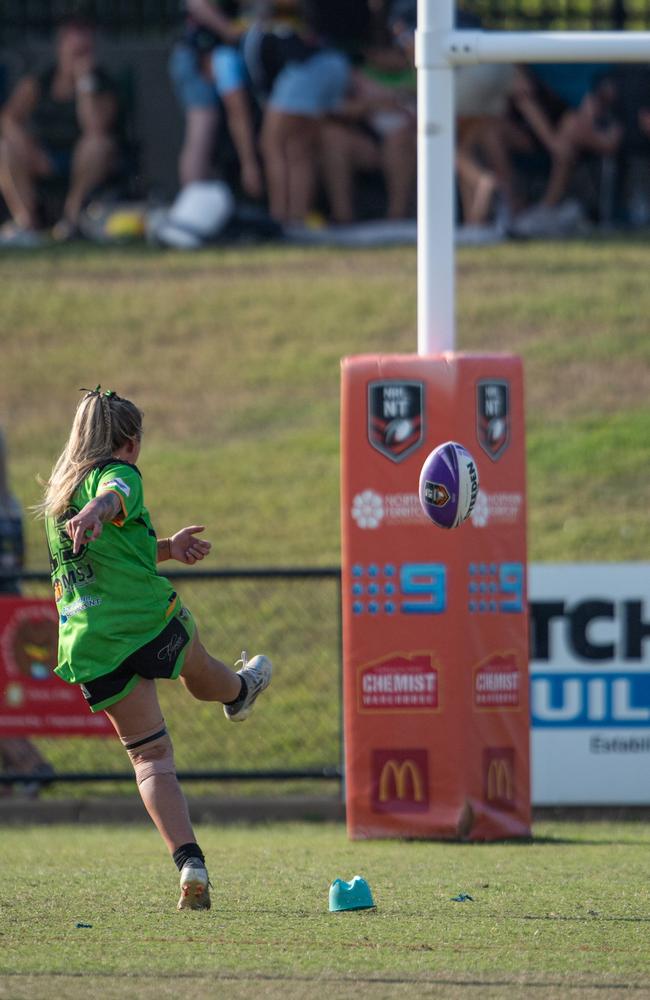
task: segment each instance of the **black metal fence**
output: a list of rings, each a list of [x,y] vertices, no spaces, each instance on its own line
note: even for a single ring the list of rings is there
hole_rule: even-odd
[[[180,3],[176,0],[48,0],[0,0],[0,30],[5,41],[18,40],[27,34],[50,33],[58,18],[81,9],[94,15],[103,28],[113,33],[133,36],[164,35],[174,30],[179,22]],[[464,9],[481,16],[486,27],[518,30],[534,28],[551,29],[591,29],[596,30],[619,29],[641,30],[650,26],[650,0],[464,0]]]
[[[338,778],[341,773],[341,707],[340,572],[336,569],[275,569],[179,572],[167,574],[196,618],[204,645],[223,661],[234,663],[243,648],[251,655],[264,650],[275,665],[273,684],[246,726],[229,725],[218,704],[194,701],[180,683],[160,682],[158,686],[162,708],[173,740],[178,773],[184,780],[278,780]],[[55,737],[34,739],[33,743],[54,770],[56,783],[133,780],[124,752],[116,738]],[[22,582],[25,596],[50,596],[49,576],[29,573]],[[0,774],[0,786],[37,779],[37,775],[7,772]]]
[[[92,16],[103,29],[116,34],[143,36],[153,34],[167,34],[179,25],[181,4],[178,0],[90,0],[83,2],[76,0],[0,0],[0,29],[4,40],[17,40],[27,34],[51,33],[59,19],[70,14],[81,13]]]

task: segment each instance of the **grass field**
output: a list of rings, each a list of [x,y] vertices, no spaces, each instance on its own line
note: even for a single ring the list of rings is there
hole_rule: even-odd
[[[37,474],[46,475],[65,439],[80,387],[102,383],[134,397],[145,410],[145,443],[140,462],[154,523],[163,536],[188,521],[204,522],[215,547],[208,566],[337,565],[340,559],[338,498],[339,364],[342,355],[378,351],[412,352],[415,347],[415,252],[411,249],[344,251],[265,248],[211,251],[190,256],[146,250],[75,248],[0,257],[4,336],[0,372],[0,422],[9,437],[13,486],[26,507],[38,498]],[[650,242],[607,240],[598,242],[515,244],[461,251],[458,256],[459,349],[470,351],[511,351],[523,355],[526,375],[530,558],[536,561],[650,559],[650,523],[647,512],[650,442],[649,385]],[[296,765],[317,766],[338,760],[338,716],[329,709],[338,692],[338,632],[335,585],[299,585],[241,588],[183,586],[183,596],[196,612],[208,645],[233,659],[249,641],[271,649],[283,665],[256,730],[268,766],[280,766],[287,759],[285,714],[302,720],[289,748]],[[179,767],[224,767],[241,752],[237,734],[212,724],[212,709],[200,706],[190,713],[182,695],[164,690],[165,708],[177,739]],[[103,741],[84,741],[85,766],[122,770],[121,749]],[[46,569],[48,563],[40,523],[28,519],[28,569]],[[45,750],[59,770],[74,770],[78,743],[51,740]],[[321,678],[318,689],[297,682],[314,663]]]
[[[175,913],[175,872],[152,828],[5,828],[0,833],[0,999],[195,997],[304,998],[324,987],[332,997],[553,998],[650,997],[650,896],[646,874],[650,832],[640,824],[537,824],[533,844],[458,845],[385,842],[351,844],[340,827],[303,825],[199,830],[215,884],[215,907],[208,915]],[[339,358],[345,354],[415,350],[415,253],[411,250],[348,252],[251,249],[186,256],[135,249],[96,252],[74,249],[1,257],[3,321],[0,421],[9,438],[13,487],[26,506],[38,499],[37,474],[46,475],[63,443],[80,386],[108,385],[138,400],[147,415],[142,461],[149,506],[161,535],[190,520],[205,520],[216,549],[210,565],[331,565],[339,562],[338,479]],[[459,253],[459,349],[470,351],[501,350],[522,354],[526,370],[530,530],[532,560],[649,559],[648,482],[650,459],[649,372],[650,243],[607,240],[592,243],[510,245]],[[336,623],[306,592],[299,596],[310,620],[300,644],[279,613],[284,598],[251,593],[248,603],[282,656],[286,679],[304,663],[304,648],[321,651],[330,703],[336,692]],[[377,912],[329,915],[326,890],[332,877],[366,875],[378,900]],[[269,739],[286,730],[285,713],[303,710],[297,686],[278,680],[259,719]],[[337,719],[312,703],[310,725],[323,748],[337,740]],[[28,569],[47,568],[41,527],[28,522]],[[174,720],[180,766],[187,766],[188,733]],[[59,742],[58,767],[71,768],[65,745]],[[473,902],[451,902],[460,891],[474,896]],[[230,610],[232,642],[241,624]],[[227,742],[220,745],[227,758],[238,752]],[[123,768],[119,746],[108,751]],[[294,733],[292,753],[305,752]]]
[[[647,825],[636,823],[539,824],[532,844],[473,845],[383,842],[349,843],[342,827],[331,825],[291,825],[199,830],[211,869],[215,905],[209,913],[176,912],[176,873],[153,829],[55,827],[3,831],[0,870],[4,898],[0,914],[0,997],[4,1000],[47,1000],[56,995],[76,998],[253,997],[274,1000],[310,997],[322,989],[334,998],[487,998],[648,997],[650,993],[650,892],[646,875],[650,836]],[[330,915],[327,908],[329,881],[359,873],[369,879],[377,910]],[[472,895],[472,901],[452,902],[461,893]]]
[[[266,248],[207,252],[195,257],[138,250],[69,251],[6,256],[0,260],[4,337],[1,368],[0,423],[8,432],[15,489],[26,505],[38,499],[37,474],[46,475],[64,441],[80,386],[108,385],[134,397],[146,411],[146,440],[141,462],[155,525],[165,535],[187,518],[204,520],[216,545],[212,565],[327,565],[339,562],[338,471],[339,360],[345,354],[415,350],[415,252],[410,249],[352,252]],[[650,524],[647,517],[648,414],[650,243],[613,241],[507,245],[459,253],[459,349],[472,351],[499,350],[521,353],[526,370],[531,560],[637,559],[650,557]],[[32,570],[48,566],[40,526],[31,522],[28,533],[28,565]],[[616,518],[606,516],[615,496]]]

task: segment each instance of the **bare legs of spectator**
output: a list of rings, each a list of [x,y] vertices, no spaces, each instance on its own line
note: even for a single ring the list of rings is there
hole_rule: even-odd
[[[478,164],[466,151],[459,149],[456,154],[455,162],[459,185],[464,225],[487,225],[496,188],[496,179],[493,174]]]
[[[50,175],[52,171],[49,159],[28,134],[19,129],[9,128],[0,144],[0,188],[13,219],[23,229],[37,229],[39,224],[38,210],[37,181]],[[116,146],[114,140],[109,136],[99,133],[83,135],[78,142],[73,153],[70,188],[64,204],[63,217],[67,227],[76,227],[86,196],[108,176],[115,164]]]
[[[384,135],[381,151],[381,157],[388,197],[387,218],[394,220],[403,219],[408,216],[415,183],[417,157],[416,132],[412,124],[409,122],[403,126],[393,129]]]
[[[354,196],[355,173],[382,170],[385,180],[388,199],[386,216],[392,220],[407,218],[413,192],[416,168],[416,136],[410,125],[393,129],[384,135],[382,146],[378,145],[368,134],[353,126],[347,127],[333,121],[324,124],[321,128],[321,146],[319,160],[332,220],[336,223],[350,223],[355,219]]]
[[[244,88],[236,88],[221,95],[225,109],[230,133],[240,162],[242,189],[253,199],[260,199],[264,191],[262,173],[258,162],[252,117],[248,94]]]
[[[6,125],[0,145],[0,190],[15,223],[20,227],[27,230],[34,230],[38,228],[37,193],[36,183],[38,179],[46,177],[53,171],[47,156],[26,131]]]
[[[614,122],[605,128],[596,128],[589,98],[587,98],[576,112],[566,112],[559,124],[549,180],[542,202],[545,206],[550,207],[559,204],[566,194],[568,189],[572,172],[579,155],[583,151],[602,156],[612,156],[616,151],[621,141],[623,132],[622,127]]]
[[[117,151],[116,143],[111,136],[100,133],[90,133],[82,136],[75,146],[72,159],[70,187],[64,203],[62,223],[74,229],[77,226],[80,214],[86,199],[91,192],[109,177],[115,166]]]
[[[472,225],[483,225],[487,222],[496,194],[501,195],[507,215],[513,217],[520,206],[509,151],[509,137],[506,133],[506,121],[494,116],[485,116],[478,118],[460,118],[457,125],[458,141],[456,162],[463,215],[466,223]]]
[[[319,161],[323,183],[329,207],[331,220],[337,224],[348,224],[355,220],[355,174],[359,171],[370,171],[379,169],[381,165],[378,147],[371,137],[355,127],[347,127],[334,121],[326,121],[321,127]]]
[[[304,116],[292,115],[270,107],[266,112],[262,132],[262,147],[269,198],[269,206],[272,217],[282,224],[303,224],[313,201],[315,182],[315,158],[319,135],[317,120]]]
[[[213,107],[191,107],[186,111],[184,139],[179,161],[179,176],[181,187],[185,187],[188,183],[207,179],[210,174],[211,161],[219,119],[219,114],[217,109]]]
[[[481,119],[478,126],[477,141],[486,163],[496,179],[497,191],[502,198],[508,215],[511,219],[520,208],[520,197],[518,193],[507,140],[505,119],[498,117],[487,116]]]

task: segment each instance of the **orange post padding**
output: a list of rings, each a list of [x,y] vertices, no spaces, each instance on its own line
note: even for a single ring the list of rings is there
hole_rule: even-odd
[[[348,832],[352,838],[399,836],[483,840],[528,836],[530,831],[528,659],[526,569],[525,438],[521,361],[513,356],[448,354],[441,356],[364,356],[345,359],[342,364],[342,526],[345,766]],[[418,505],[418,478],[424,459],[436,445],[454,439],[469,449],[479,467],[480,493],[471,519],[449,532],[432,524]]]

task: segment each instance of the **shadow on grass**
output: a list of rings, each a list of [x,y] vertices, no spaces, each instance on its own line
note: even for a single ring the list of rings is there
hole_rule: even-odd
[[[537,921],[580,922],[584,923],[593,922],[611,922],[634,923],[650,923],[650,917],[640,916],[608,916],[594,911],[593,911],[584,916],[574,915],[547,914],[543,915],[531,915],[525,914],[518,918],[524,920]]]
[[[298,973],[288,975],[280,973],[265,973],[252,971],[234,975],[228,972],[214,973],[210,976],[210,983],[286,983],[310,983],[325,986],[329,984],[342,986],[353,983],[359,986],[401,985],[406,986],[429,986],[474,989],[524,987],[528,990],[568,989],[593,990],[606,992],[623,991],[630,994],[638,990],[647,991],[647,984],[642,982],[595,981],[578,975],[569,977],[527,978],[523,979],[519,976],[479,977],[441,975],[421,976],[351,976],[343,974],[338,976]],[[88,979],[88,973],[49,971],[43,970],[26,973],[9,971],[0,974],[15,981],[25,979],[61,981],[67,979],[74,981]],[[106,972],[97,970],[92,975],[92,979],[126,980],[132,983],[144,979],[152,979],[151,973],[129,972]],[[160,981],[203,981],[207,978],[203,972],[177,972],[168,974],[157,972],[153,978]]]
[[[605,846],[625,846],[650,847],[650,838],[643,840],[634,840],[623,838],[618,839],[614,838],[608,839],[592,839],[588,840],[578,837],[573,838],[569,837],[565,837],[543,836],[539,837],[536,836],[527,841],[527,845],[549,845],[553,846],[562,845]]]

